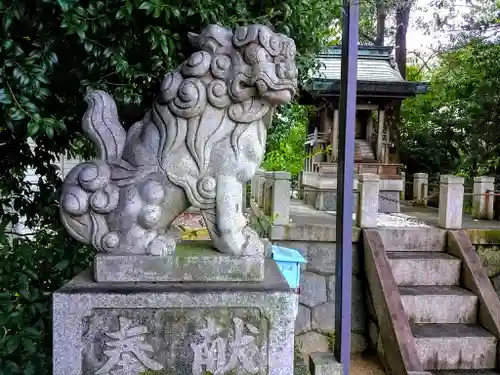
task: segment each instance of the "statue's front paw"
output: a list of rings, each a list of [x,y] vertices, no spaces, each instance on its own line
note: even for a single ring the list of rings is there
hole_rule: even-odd
[[[150,242],[147,248],[147,253],[151,255],[159,256],[174,255],[175,253],[176,243],[174,239],[163,235],[160,235]]]
[[[242,232],[245,238],[245,243],[242,249],[242,255],[249,256],[264,255],[264,245],[260,239],[260,238],[256,231],[247,226],[243,230]]]

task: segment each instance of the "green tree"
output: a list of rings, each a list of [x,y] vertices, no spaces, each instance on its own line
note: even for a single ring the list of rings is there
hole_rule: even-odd
[[[304,146],[311,107],[300,105],[296,103],[291,103],[283,108],[275,117],[273,122],[273,126],[269,132],[266,155],[263,164],[264,169],[272,171],[287,171],[291,173],[294,179],[303,168],[305,155],[305,150]]]
[[[498,109],[500,104],[497,88],[500,83],[500,44],[473,41],[461,48],[441,55],[438,66],[431,72],[429,93],[407,101],[403,105],[405,124],[401,133],[402,145],[402,158],[412,172],[420,171],[460,173],[469,177],[481,174],[499,174],[500,113]]]

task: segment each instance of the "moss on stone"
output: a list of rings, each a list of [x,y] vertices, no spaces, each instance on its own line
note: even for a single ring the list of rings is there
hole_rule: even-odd
[[[493,277],[500,273],[500,246],[489,246],[477,245],[477,252],[483,263],[483,264],[487,271],[489,277]]]
[[[311,375],[311,372],[309,367],[307,363],[305,363],[303,356],[301,345],[296,342],[294,348],[294,375]]]
[[[467,232],[470,239],[473,244],[500,244],[500,229],[468,229]]]
[[[172,375],[174,374],[165,370],[152,370],[148,369],[139,373],[138,375]]]
[[[332,352],[334,351],[335,343],[335,332],[324,332],[325,336],[327,336],[327,337],[329,348]]]
[[[180,258],[190,257],[209,256],[219,255],[222,253],[217,252],[209,242],[203,241],[190,241],[188,242],[183,242],[179,243],[176,247],[176,255]]]

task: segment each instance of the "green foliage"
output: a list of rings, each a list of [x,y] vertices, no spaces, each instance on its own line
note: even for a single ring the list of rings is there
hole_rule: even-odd
[[[430,74],[430,91],[425,95],[421,95],[412,100],[407,100],[403,106],[403,116],[405,123],[401,136],[401,154],[403,162],[407,164],[410,172],[458,173],[467,177],[491,173],[498,174],[500,158],[500,119],[498,89],[500,82],[500,45],[489,43],[471,43],[466,46],[441,56],[438,67]]]
[[[269,238],[270,231],[277,216],[275,217],[267,216],[260,212],[256,214],[256,213],[252,212],[252,213],[248,218],[248,226],[256,231],[258,235],[262,238]]]
[[[0,257],[2,261],[2,270],[0,277],[0,374],[7,375],[13,374],[40,375],[49,374],[51,367],[51,346],[52,348],[50,301],[52,292],[59,287],[71,277],[88,266],[92,252],[84,246],[78,245],[62,231],[58,233],[50,233],[42,231],[35,235],[33,240],[23,238],[10,241],[3,234],[0,239]]]
[[[305,156],[304,142],[306,138],[307,128],[310,112],[314,109],[296,103],[292,103],[283,107],[273,120],[273,125],[268,135],[268,139],[266,155],[263,164],[264,169],[270,171],[289,171],[293,176],[297,176],[302,169]]]

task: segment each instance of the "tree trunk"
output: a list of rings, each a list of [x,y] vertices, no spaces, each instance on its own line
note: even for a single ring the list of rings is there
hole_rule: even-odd
[[[375,46],[383,46],[385,37],[385,27],[387,14],[385,0],[376,0],[376,17],[377,21],[376,30]]]
[[[407,52],[407,32],[409,24],[409,19],[412,2],[412,0],[399,0],[400,2],[396,9],[396,49],[395,53],[396,63],[402,77],[406,80]],[[399,132],[401,121],[401,102],[398,102],[394,107],[394,120],[393,127],[391,130],[394,138],[393,139],[396,146],[395,151],[396,153],[396,159],[399,159],[399,155],[397,155],[397,150],[399,150],[400,141],[399,138]]]
[[[396,9],[396,62],[399,70],[403,78],[406,79],[406,68],[407,62],[406,58],[407,52],[407,32],[409,23],[409,19],[411,7],[411,0],[401,0],[400,5]]]

